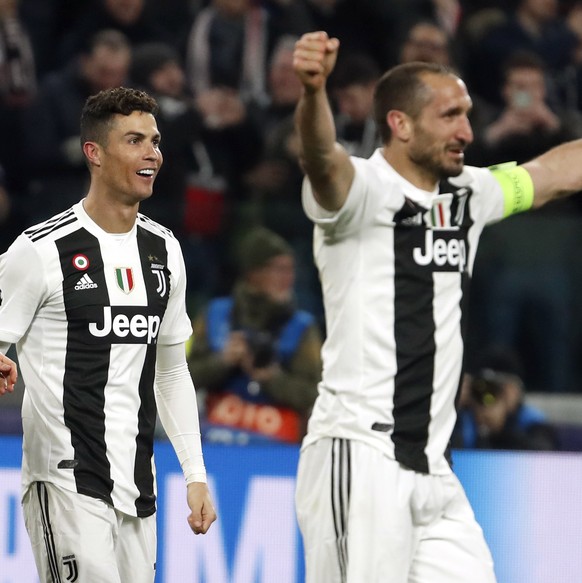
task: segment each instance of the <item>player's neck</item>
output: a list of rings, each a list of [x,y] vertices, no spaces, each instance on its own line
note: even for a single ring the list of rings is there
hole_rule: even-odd
[[[100,228],[109,233],[127,233],[132,230],[135,223],[139,205],[137,204],[125,204],[117,200],[99,195],[90,190],[87,196],[83,201],[83,206],[86,213]]]
[[[384,157],[396,172],[413,185],[420,189],[431,192],[435,189],[438,182],[438,178],[434,176],[432,172],[425,171],[412,161],[405,151],[394,147],[384,146],[382,150]]]

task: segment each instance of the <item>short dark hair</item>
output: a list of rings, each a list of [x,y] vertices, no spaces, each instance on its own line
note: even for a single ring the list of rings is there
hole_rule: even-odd
[[[137,111],[157,115],[159,107],[155,99],[143,91],[131,88],[118,87],[101,91],[87,99],[81,114],[80,133],[81,145],[88,141],[93,141],[102,145],[105,144],[108,131],[115,115],[129,116],[132,112]]]
[[[394,110],[402,111],[414,119],[418,116],[424,107],[430,100],[431,94],[422,76],[428,74],[447,76],[456,76],[450,68],[436,63],[420,62],[412,62],[395,66],[385,73],[377,83],[374,98],[374,110],[376,123],[383,142],[388,143],[391,138],[391,131],[386,121],[386,116],[389,111]]]
[[[546,70],[546,63],[538,54],[525,50],[519,50],[510,54],[508,58],[502,63],[502,75],[505,82],[511,73],[516,70],[527,69],[533,69],[545,74]]]
[[[85,55],[85,56],[93,54],[98,48],[103,47],[115,52],[124,51],[131,52],[131,45],[126,35],[120,31],[115,29],[101,29],[84,41],[81,48],[81,54]]]
[[[339,59],[335,68],[330,78],[330,84],[333,89],[340,90],[357,85],[366,85],[377,82],[380,76],[381,71],[375,60],[366,54],[362,53],[350,53]]]

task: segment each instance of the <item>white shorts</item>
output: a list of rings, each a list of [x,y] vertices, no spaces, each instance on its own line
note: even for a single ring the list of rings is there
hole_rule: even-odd
[[[29,487],[23,498],[23,513],[41,583],[153,583],[155,575],[156,547],[156,514],[145,518],[138,518],[119,512],[104,501],[66,490],[45,482],[36,482]]]
[[[421,474],[405,468],[375,448],[361,442],[335,438],[324,438],[307,447],[300,455],[296,493],[296,509],[305,549],[306,583],[495,583],[492,557],[460,482],[454,474],[440,476]]]

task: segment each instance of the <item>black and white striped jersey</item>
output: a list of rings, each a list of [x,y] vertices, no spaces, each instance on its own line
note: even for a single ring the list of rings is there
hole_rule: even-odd
[[[0,340],[16,344],[19,363],[26,389],[22,409],[24,436],[22,472],[24,487],[36,480],[52,482],[64,488],[104,500],[129,515],[146,516],[155,512],[155,475],[153,465],[153,439],[156,411],[153,387],[157,344],[174,344],[186,341],[192,332],[185,308],[186,274],[180,246],[171,232],[140,214],[132,231],[122,235],[107,234],[85,214],[82,202],[49,220],[26,230],[0,258]]]
[[[395,172],[379,150],[370,159],[352,158],[356,172],[346,203],[338,213],[325,212],[315,201],[308,180],[304,181],[303,202],[306,213],[314,222],[314,257],[319,270],[324,297],[327,333],[323,349],[323,376],[303,447],[323,436],[362,440],[383,450],[388,456],[417,471],[427,473],[447,473],[451,471],[445,454],[456,417],[454,403],[461,376],[466,293],[479,237],[485,224],[501,219],[503,215],[503,192],[489,170],[466,167],[461,175],[442,184],[433,193],[418,189]]]

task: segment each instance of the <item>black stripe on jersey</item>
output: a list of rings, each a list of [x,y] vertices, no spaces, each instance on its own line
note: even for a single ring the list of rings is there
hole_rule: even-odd
[[[138,434],[136,438],[136,454],[134,470],[135,482],[140,494],[135,503],[138,516],[149,516],[155,512],[155,500],[153,475],[151,469],[153,453],[154,432],[157,412],[153,387],[154,383],[156,358],[156,344],[148,344],[145,360],[139,384],[140,406],[138,414]],[[167,266],[168,258],[165,240],[147,229],[137,226],[137,240],[146,291],[148,308],[152,309],[162,317],[167,305],[170,292],[170,273]]]
[[[102,499],[113,505],[111,495],[113,484],[105,439],[105,388],[107,383],[110,360],[111,342],[92,343],[87,327],[87,316],[82,313],[89,306],[98,306],[103,312],[103,306],[109,306],[110,302],[105,279],[103,262],[98,239],[83,228],[56,240],[63,276],[63,296],[68,325],[63,390],[64,422],[71,432],[71,441],[78,464],[73,470],[78,493]],[[73,259],[80,251],[90,260],[88,269],[80,270],[74,266]],[[79,292],[74,288],[83,275],[88,275],[96,286]]]
[[[61,579],[58,567],[58,561],[57,552],[52,529],[50,518],[48,498],[48,493],[46,489],[46,485],[42,482],[36,482],[36,493],[38,497],[40,510],[40,518],[42,523],[44,540],[46,549],[49,568],[54,583],[61,583]]]
[[[351,481],[351,470],[350,443],[347,439],[332,438],[331,483],[331,498],[332,516],[336,539],[336,545],[341,581],[343,583],[347,580],[348,550],[348,523]]]
[[[33,242],[41,239],[52,233],[56,230],[60,228],[73,223],[78,220],[72,209],[68,210],[47,221],[35,229],[31,229],[24,232]]]
[[[424,473],[428,472],[428,461],[424,451],[428,438],[428,427],[430,420],[430,409],[433,386],[434,356],[436,348],[434,339],[435,327],[433,315],[433,270],[417,263],[413,259],[415,248],[424,248],[426,228],[422,226],[396,225],[394,229],[394,244],[395,266],[394,330],[396,349],[397,372],[394,381],[394,405],[393,409],[394,427],[392,437],[395,447],[395,459],[409,468]]]
[[[440,186],[440,193],[453,193],[450,209],[450,228],[431,229],[423,218],[410,216],[415,209],[406,204],[394,217],[395,295],[394,304],[397,372],[394,381],[394,429],[392,437],[395,447],[395,459],[413,470],[425,473],[429,472],[428,460],[425,451],[429,436],[430,412],[433,389],[436,327],[433,314],[434,288],[433,273],[438,272],[457,272],[460,276],[464,299],[468,278],[466,269],[469,253],[467,232],[472,223],[467,207],[472,191],[465,187],[456,187],[444,181]]]

